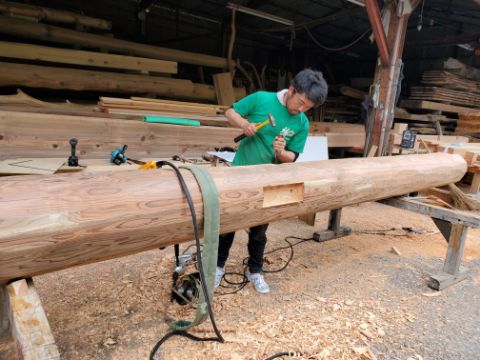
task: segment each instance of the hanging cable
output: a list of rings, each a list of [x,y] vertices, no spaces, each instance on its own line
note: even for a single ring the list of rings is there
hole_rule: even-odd
[[[336,52],[345,50],[351,47],[357,43],[369,33],[372,32],[370,28],[368,29],[352,42],[343,46],[334,48],[321,44],[313,35],[307,27],[304,27],[304,28],[312,41],[318,46],[323,49],[327,51],[329,51]]]
[[[175,330],[168,333],[162,337],[152,349],[150,353],[149,359],[153,360],[156,353],[162,344],[169,338],[175,335],[186,337],[195,341],[210,341],[225,342],[216,324],[211,306],[211,301],[207,290],[202,261],[201,248],[198,223],[194,203],[187,185],[179,169],[174,164],[167,161],[160,161],[156,163],[156,167],[160,168],[165,165],[170,166],[175,172],[187,201],[190,210],[193,226],[195,238],[197,263],[198,265],[203,293],[205,294],[205,301],[207,305],[207,308],[211,323],[217,337],[201,338],[197,337],[188,333],[184,330]]]

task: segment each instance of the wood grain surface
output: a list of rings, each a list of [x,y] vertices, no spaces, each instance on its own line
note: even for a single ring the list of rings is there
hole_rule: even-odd
[[[0,179],[0,283],[14,278],[30,276],[122,256],[193,239],[193,230],[189,210],[174,173],[167,169],[145,171],[129,171],[113,173],[15,176]],[[457,155],[436,153],[434,154],[371,158],[354,158],[293,164],[214,168],[210,170],[219,191],[221,220],[220,232],[228,232],[297,215],[316,212],[408,193],[417,190],[453,183],[461,179],[467,168],[464,159]],[[264,205],[264,188],[280,187],[285,192],[290,184],[296,189],[303,182],[303,197],[294,202],[290,196],[285,203]],[[202,198],[196,182],[187,170],[182,170],[194,201],[199,223],[203,222]]]

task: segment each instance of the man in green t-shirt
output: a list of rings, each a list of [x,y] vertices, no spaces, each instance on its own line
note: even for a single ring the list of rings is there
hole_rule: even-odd
[[[278,92],[266,92],[262,91],[251,94],[235,103],[227,110],[225,114],[229,123],[233,126],[242,129],[246,136],[240,143],[233,162],[233,166],[294,162],[303,151],[308,134],[309,123],[308,119],[304,113],[314,107],[323,104],[327,96],[328,88],[321,72],[305,69],[296,75],[289,88]],[[249,257],[246,275],[257,291],[261,293],[269,293],[269,287],[262,274],[263,260],[268,224],[250,227],[248,246]],[[235,232],[220,235],[215,283],[215,287],[219,286],[225,272],[225,265],[235,234]],[[257,130],[255,125],[267,119],[271,113],[276,123],[275,127],[268,125]]]

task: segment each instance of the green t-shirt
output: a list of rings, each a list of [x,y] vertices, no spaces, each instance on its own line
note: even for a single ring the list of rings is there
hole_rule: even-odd
[[[277,97],[277,93],[260,91],[249,95],[233,104],[233,109],[243,117],[252,123],[260,123],[269,118],[267,113],[271,113],[275,120],[277,126],[273,127],[269,124],[259,129],[253,137],[245,137],[240,143],[233,162],[233,166],[238,166],[262,164],[269,164],[275,161],[275,154],[273,148],[273,143],[277,135],[283,135],[286,141],[286,150],[302,153],[308,136],[309,122],[304,113],[293,115],[288,112],[286,106],[282,105]]]

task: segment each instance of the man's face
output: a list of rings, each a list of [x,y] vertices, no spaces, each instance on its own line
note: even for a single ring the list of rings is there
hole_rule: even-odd
[[[304,93],[298,93],[293,87],[289,87],[286,95],[285,102],[288,112],[293,115],[296,115],[302,112],[305,112],[313,108],[315,104],[310,100],[306,96]]]

